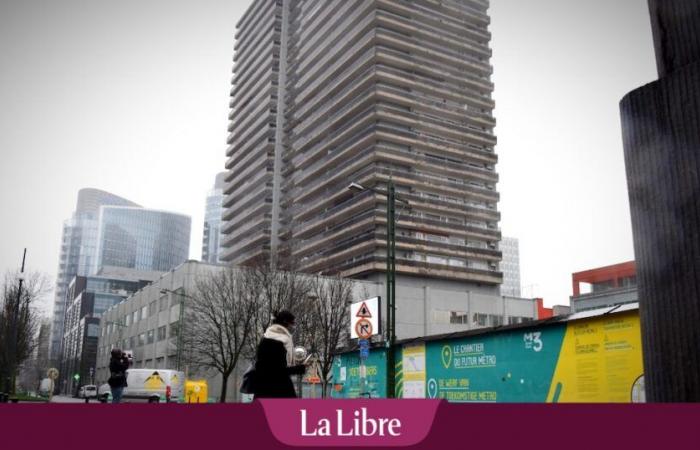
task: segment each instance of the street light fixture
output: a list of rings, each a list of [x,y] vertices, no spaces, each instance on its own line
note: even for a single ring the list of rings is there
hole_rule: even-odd
[[[177,350],[177,370],[180,371],[181,369],[181,359],[183,343],[182,341],[184,333],[183,328],[184,300],[186,297],[194,300],[194,298],[182,292],[179,292],[163,288],[160,291],[161,294],[172,294],[180,296],[180,303],[178,323]]]
[[[387,398],[395,398],[395,351],[394,347],[396,339],[396,326],[395,313],[396,309],[395,300],[395,221],[396,217],[395,206],[397,201],[407,206],[409,202],[396,196],[393,180],[389,179],[387,185],[387,191],[382,191],[353,182],[348,187],[349,190],[355,192],[362,192],[367,190],[386,197],[387,202],[387,305]]]

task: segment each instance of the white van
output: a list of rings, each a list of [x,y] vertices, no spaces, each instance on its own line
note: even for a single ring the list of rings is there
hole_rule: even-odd
[[[150,403],[167,402],[182,402],[184,398],[184,392],[185,376],[184,372],[180,371],[164,369],[128,369],[126,373],[127,375],[127,386],[123,392],[122,399],[127,402],[132,401],[146,401]]]

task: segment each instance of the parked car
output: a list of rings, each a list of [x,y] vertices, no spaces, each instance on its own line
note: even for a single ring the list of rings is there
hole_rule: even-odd
[[[85,386],[81,386],[78,392],[78,397],[81,398],[97,398],[97,387],[94,385],[83,385]]]

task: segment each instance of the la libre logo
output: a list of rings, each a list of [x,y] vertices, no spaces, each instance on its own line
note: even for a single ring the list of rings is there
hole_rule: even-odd
[[[326,418],[310,419],[306,409],[301,409],[300,414],[301,436],[335,436],[358,437],[384,436],[395,437],[401,436],[401,421],[397,418],[376,418],[368,416],[367,408],[363,407],[359,410],[355,410],[349,415],[345,415],[343,409],[336,409],[334,418]]]

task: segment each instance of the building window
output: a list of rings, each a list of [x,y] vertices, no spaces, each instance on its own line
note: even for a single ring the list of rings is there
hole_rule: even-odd
[[[129,326],[131,323],[131,314],[126,314],[124,322],[125,326]]]
[[[147,344],[151,344],[154,342],[154,338],[155,334],[154,330],[148,330],[147,335]]]
[[[467,324],[469,323],[468,314],[467,312],[457,311],[450,311],[450,324]]]
[[[159,299],[159,311],[164,311],[167,309],[168,305],[168,296],[164,296]]]
[[[161,357],[156,359],[156,368],[158,369],[162,369],[165,367],[164,362],[164,357]]]
[[[157,311],[158,305],[156,301],[154,301],[149,304],[149,310],[148,312],[149,316],[153,316],[155,315]]]
[[[174,322],[170,324],[170,332],[169,337],[172,338],[177,338],[178,332],[178,322]]]
[[[468,313],[463,311],[434,310],[432,311],[433,323],[438,324],[469,324],[468,318],[469,319]]]
[[[488,314],[474,313],[473,318],[473,322],[479,326],[486,326],[487,322]]]
[[[135,343],[136,339],[135,336],[131,336],[129,339],[129,349],[131,349],[135,348]]]
[[[153,360],[151,359],[147,359],[149,360],[145,360],[145,366],[143,367],[150,368],[151,368],[153,363]]]
[[[499,315],[489,315],[490,326],[502,326],[503,324],[503,317]]]
[[[138,339],[137,346],[140,347],[144,345],[145,343],[146,336],[145,333],[142,333],[138,335]]]
[[[133,324],[136,324],[138,321],[138,310],[133,312],[133,317],[132,315],[133,321],[132,319]]]
[[[141,320],[143,320],[147,318],[148,314],[148,306],[143,306],[141,309]]]
[[[166,326],[162,326],[158,328],[157,339],[159,341],[166,339]]]

